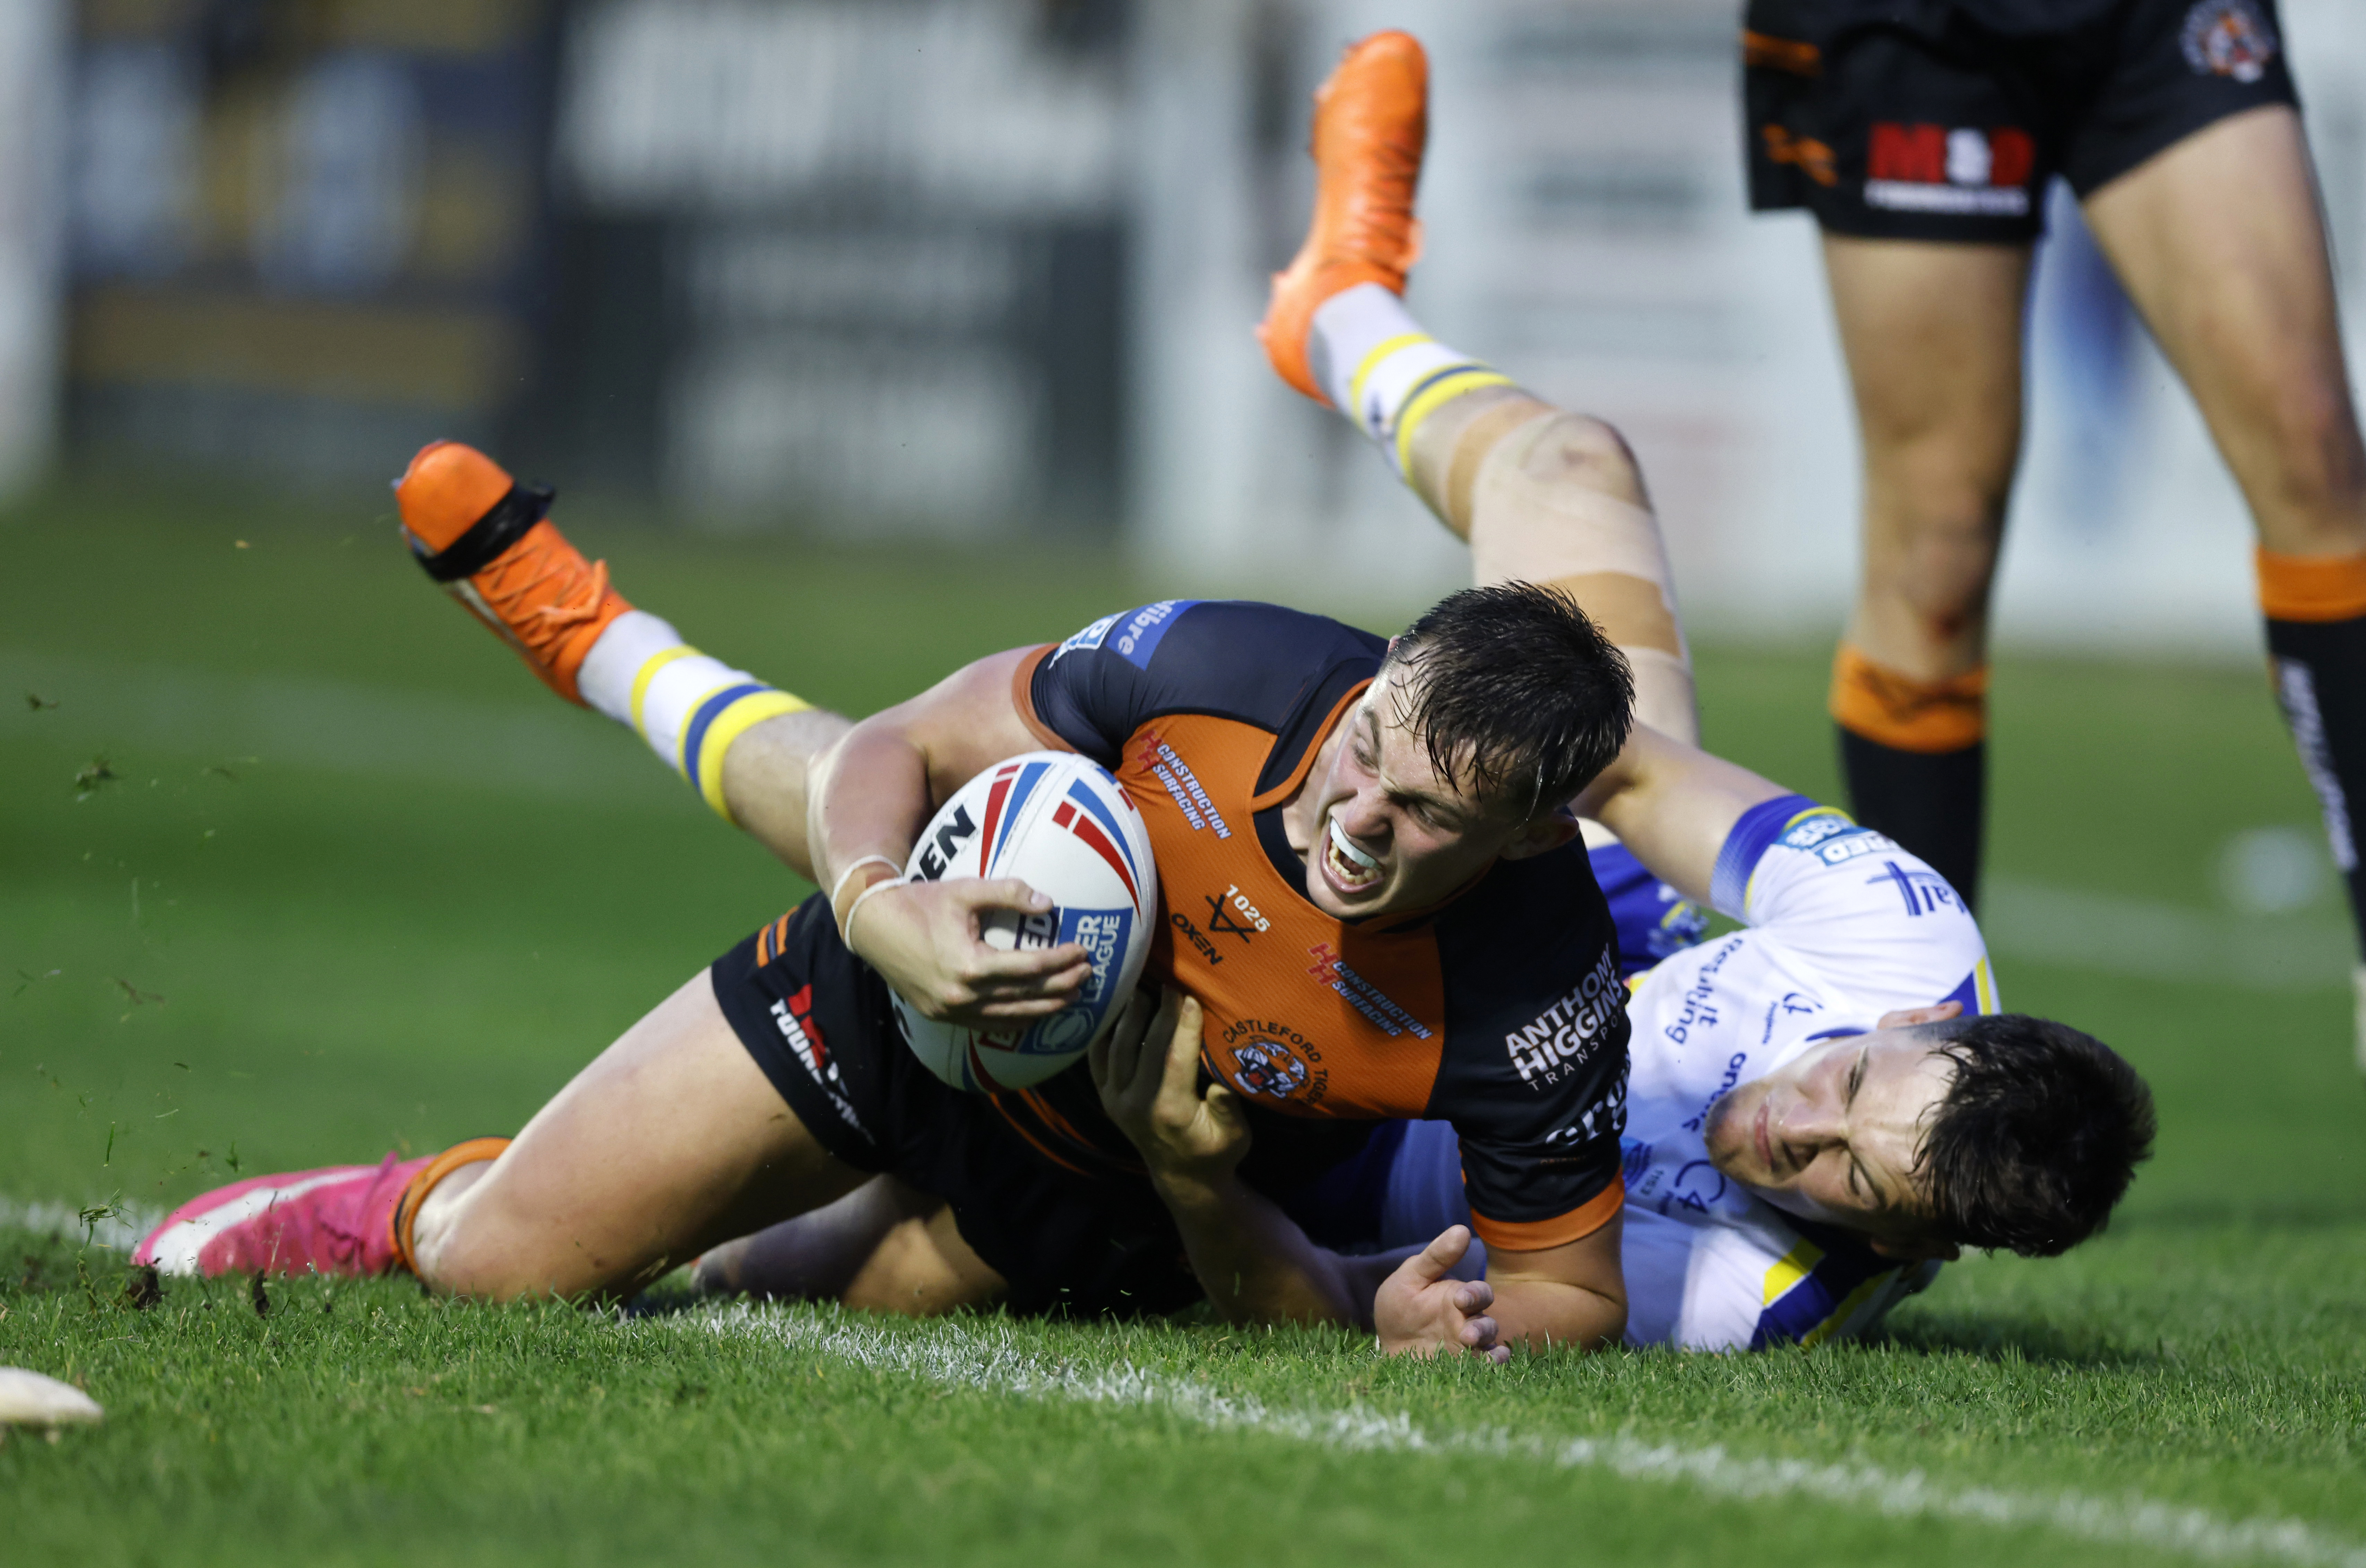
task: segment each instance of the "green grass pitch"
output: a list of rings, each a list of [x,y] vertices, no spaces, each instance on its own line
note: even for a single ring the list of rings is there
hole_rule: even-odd
[[[1204,1322],[1073,1327],[977,1318],[918,1325],[808,1311],[647,1316],[450,1306],[398,1281],[276,1284],[259,1315],[246,1281],[175,1282],[150,1311],[122,1304],[122,1259],[73,1210],[157,1210],[231,1176],[417,1150],[515,1125],[647,1005],[806,890],[710,818],[625,734],[553,701],[401,559],[383,501],[302,508],[131,489],[80,488],[0,517],[0,1359],[81,1381],[110,1413],[100,1427],[0,1444],[0,1556],[20,1562],[1202,1562],[2045,1561],[2366,1562],[2366,1099],[2350,1063],[2338,901],[2245,927],[2217,891],[2217,855],[2239,829],[2314,826],[2313,806],[2257,672],[2009,660],[1998,675],[1992,929],[2007,1002],[2076,1020],[2123,1047],[2160,1095],[2162,1145],[2110,1235],[2057,1263],[1973,1259],[1897,1315],[1883,1344],[1749,1358],[1530,1358],[1505,1369],[1383,1362],[1346,1336],[1230,1332]],[[1089,552],[1003,559],[660,536],[577,522],[629,593],[714,651],[830,705],[864,712],[990,649],[1057,637],[1111,607],[1196,585],[1139,582]],[[1819,648],[1741,649],[1696,626],[1712,743],[1808,792],[1834,793]],[[2216,953],[2243,941],[2321,955],[2283,980]]]

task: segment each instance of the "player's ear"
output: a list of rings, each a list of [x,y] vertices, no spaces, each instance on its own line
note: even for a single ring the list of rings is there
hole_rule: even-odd
[[[1500,859],[1519,860],[1548,852],[1566,845],[1579,834],[1579,823],[1573,813],[1564,807],[1528,820],[1521,825],[1500,852]]]

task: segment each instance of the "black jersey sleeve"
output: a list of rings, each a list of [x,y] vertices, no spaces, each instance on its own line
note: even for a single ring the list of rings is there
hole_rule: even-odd
[[[1478,1234],[1492,1247],[1534,1251],[1579,1239],[1607,1221],[1623,1201],[1619,1139],[1624,1128],[1630,1030],[1607,907],[1580,846],[1497,866],[1482,895],[1459,899],[1439,920],[1437,938],[1445,984],[1448,1034],[1429,1114],[1452,1123],[1459,1137],[1466,1190]]]
[[[1327,618],[1254,602],[1167,600],[1097,620],[1040,657],[1026,682],[1033,723],[1106,767],[1116,767],[1128,739],[1144,724],[1164,714],[1189,712],[1232,718],[1279,732],[1313,695],[1347,679],[1364,680],[1377,669],[1386,640]]]

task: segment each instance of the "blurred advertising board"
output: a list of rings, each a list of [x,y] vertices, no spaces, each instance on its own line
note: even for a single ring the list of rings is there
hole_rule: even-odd
[[[1468,558],[1340,421],[1281,387],[1245,340],[1263,304],[1264,275],[1288,259],[1307,212],[1306,97],[1348,40],[1385,26],[1414,30],[1430,52],[1432,118],[1420,198],[1427,242],[1408,299],[1425,327],[1551,400],[1615,422],[1643,459],[1691,625],[1702,635],[1829,637],[1848,610],[1857,573],[1860,477],[1856,429],[1813,224],[1800,213],[1752,217],[1745,209],[1737,0],[1198,0],[1145,10],[1137,111],[1145,126],[1139,215],[1134,536],[1142,550],[1202,591],[1428,595],[1460,581]],[[2255,659],[2259,638],[2244,505],[2187,396],[2057,192],[2030,308],[2028,435],[1997,595],[2000,634],[2014,644]],[[2325,200],[2354,367],[2366,338],[2366,7],[2354,0],[2284,0],[2281,7]]]
[[[1101,0],[589,0],[566,23],[552,164],[559,275],[544,438],[603,481],[660,491],[713,518],[951,535],[1023,527],[1108,532],[1120,490],[1121,8]]]
[[[261,474],[392,475],[415,446],[439,435],[495,442],[529,374],[536,321],[551,15],[541,0],[86,0],[77,14],[67,118],[65,222],[70,289],[65,364],[67,436],[84,453],[201,461]]]

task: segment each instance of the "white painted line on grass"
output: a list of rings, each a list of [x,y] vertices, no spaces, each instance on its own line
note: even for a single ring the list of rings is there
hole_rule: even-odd
[[[85,1233],[84,1210],[64,1201],[20,1201],[0,1196],[0,1227],[54,1233],[79,1242]],[[163,1218],[163,1211],[140,1205],[121,1205],[89,1223],[91,1244],[109,1249],[128,1252]],[[87,1207],[94,1211],[108,1205],[96,1201]]]
[[[2295,1520],[2233,1519],[2133,1495],[2113,1497],[1961,1486],[1932,1479],[1921,1471],[1893,1472],[1865,1464],[1755,1458],[1633,1438],[1549,1438],[1492,1427],[1436,1430],[1415,1425],[1409,1416],[1355,1406],[1277,1408],[1251,1396],[1148,1373],[1126,1364],[1098,1371],[1046,1361],[1018,1348],[1006,1329],[941,1321],[917,1332],[891,1333],[830,1309],[740,1306],[650,1322],[653,1326],[760,1338],[827,1354],[862,1368],[1019,1398],[1156,1409],[1212,1430],[1249,1432],[1346,1450],[1484,1455],[1613,1472],[1631,1480],[1685,1483],[1732,1500],[1802,1497],[1892,1517],[1939,1517],[2001,1527],[2039,1527],[2098,1543],[2166,1551],[2208,1561],[2257,1560],[2321,1568],[2366,1568],[2366,1549]]]
[[[2238,915],[1994,876],[1984,886],[1980,908],[1981,931],[1992,953],[2001,960],[2023,959],[2069,969],[2174,982],[2214,982],[2270,991],[2343,986],[2357,960],[2353,940],[2339,921],[2315,915]]]

